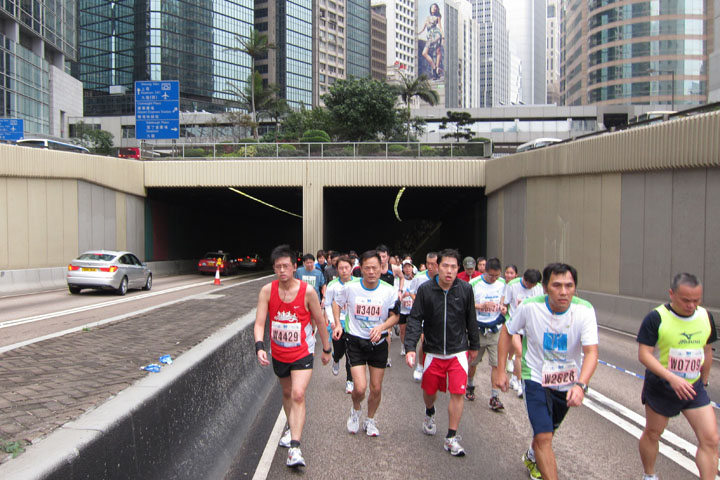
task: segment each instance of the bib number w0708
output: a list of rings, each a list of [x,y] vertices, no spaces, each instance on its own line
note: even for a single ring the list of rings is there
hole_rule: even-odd
[[[271,340],[278,345],[287,348],[301,346],[301,323],[292,323],[272,322],[271,335]]]

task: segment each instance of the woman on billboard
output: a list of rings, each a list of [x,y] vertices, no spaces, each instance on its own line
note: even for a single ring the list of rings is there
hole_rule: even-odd
[[[422,55],[429,64],[431,71],[431,78],[438,79],[444,74],[441,67],[444,36],[442,22],[442,16],[440,12],[440,6],[436,3],[431,3],[429,10],[429,15],[418,35],[426,31],[426,40]],[[432,58],[431,51],[434,55],[435,59]]]

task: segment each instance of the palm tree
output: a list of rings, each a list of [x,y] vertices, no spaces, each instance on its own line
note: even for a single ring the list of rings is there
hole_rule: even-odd
[[[406,106],[407,110],[407,142],[410,142],[411,119],[410,104],[413,98],[417,97],[426,102],[432,106],[436,105],[440,101],[439,94],[432,87],[427,76],[424,74],[416,78],[401,74],[401,83],[393,85],[394,91],[399,95]]]
[[[258,30],[254,29],[247,38],[236,36],[239,47],[230,47],[229,50],[238,51],[245,53],[251,57],[251,73],[249,80],[251,93],[250,97],[251,111],[251,120],[256,123],[255,92],[255,61],[265,55],[269,49],[276,48],[274,44],[269,43],[268,36],[259,32]],[[254,139],[258,139],[258,135],[257,124],[253,128]]]

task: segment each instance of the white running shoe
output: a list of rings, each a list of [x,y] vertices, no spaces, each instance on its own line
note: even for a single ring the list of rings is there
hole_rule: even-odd
[[[444,445],[444,449],[454,456],[464,456],[465,452],[463,448],[459,443],[459,441],[462,438],[458,435],[453,436],[455,437],[445,438]]]
[[[386,368],[388,368],[392,367],[391,359],[388,356],[386,364]]]
[[[339,362],[333,362],[332,367],[332,373],[335,377],[336,376],[340,373],[339,372],[340,367]]]
[[[345,392],[346,394],[350,394],[353,392],[354,388],[354,382],[352,381],[346,381],[346,385]]]
[[[435,422],[435,416],[433,415],[431,416],[425,415],[422,428],[423,432],[427,435],[435,435],[437,430]]]
[[[413,377],[414,381],[419,383],[420,382],[422,381],[423,373],[423,369],[421,368],[416,368],[413,373]]]
[[[517,397],[519,398],[523,398],[524,393],[524,389],[523,384],[521,380],[518,381]]]
[[[279,441],[278,445],[281,447],[288,448],[290,447],[291,439],[291,433],[290,428],[287,428]]]
[[[366,433],[366,435],[372,437],[376,437],[380,435],[380,433],[377,427],[373,418],[365,418],[363,425],[363,429]]]
[[[515,357],[513,356],[508,360],[506,364],[506,372],[509,373],[513,373],[514,371],[514,361]]]
[[[510,380],[509,383],[510,388],[513,390],[517,391],[518,389],[518,381],[517,377],[513,375]]]
[[[400,356],[404,356],[406,355],[406,351],[404,345],[402,345],[401,348],[400,352]]]
[[[286,464],[289,467],[295,467],[306,466],[305,461],[302,455],[302,453],[299,447],[294,447],[289,449]]]
[[[350,416],[347,421],[347,429],[350,434],[355,434],[359,431],[361,410],[356,410],[351,407],[351,412]]]

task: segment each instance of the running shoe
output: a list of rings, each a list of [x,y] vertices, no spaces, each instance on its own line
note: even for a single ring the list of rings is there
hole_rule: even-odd
[[[419,383],[420,382],[422,381],[423,373],[423,369],[421,368],[416,368],[413,373],[413,377],[414,381]]]
[[[518,384],[517,394],[518,398],[523,398],[524,390],[523,384],[522,381],[519,381]]]
[[[399,325],[398,326],[397,324],[393,326],[393,333],[394,333],[396,337],[398,337],[400,336],[400,332]]]
[[[353,392],[354,388],[354,382],[352,381],[346,381],[346,385],[345,392],[346,394],[350,394]]]
[[[465,398],[470,401],[474,401],[476,397],[474,391],[475,393],[475,386],[469,386],[469,384],[466,388]]]
[[[528,470],[530,478],[532,479],[541,480],[542,478],[541,472],[539,470],[535,461],[531,460],[528,455],[527,451],[522,455],[522,460],[524,464]]]
[[[465,452],[463,448],[459,443],[462,438],[458,435],[453,436],[455,437],[445,438],[444,445],[444,449],[454,456],[464,456]]]
[[[402,345],[401,348],[400,352],[400,356],[404,356],[406,355],[406,351],[404,345]]]
[[[351,407],[351,412],[350,416],[347,421],[347,429],[349,433],[354,434],[358,432],[360,425],[360,420],[361,410],[356,410]]]
[[[332,373],[335,377],[336,376],[340,373],[339,372],[340,367],[339,362],[333,362],[332,367]]]
[[[288,450],[288,455],[286,463],[287,467],[298,467],[302,466],[302,467],[306,466],[305,461],[302,455],[302,453],[299,447],[293,447]]]
[[[435,415],[425,415],[422,428],[423,432],[427,435],[435,435],[437,430],[435,422]]]
[[[510,380],[509,383],[510,388],[513,390],[517,391],[518,389],[518,381],[517,377],[513,375]]]
[[[513,355],[506,363],[506,372],[509,373],[513,373],[514,371],[514,361],[515,357]]]
[[[659,478],[658,476],[654,474],[652,475],[644,474],[643,476],[643,480],[659,480]]]
[[[491,396],[490,400],[489,401],[489,407],[494,411],[499,411],[504,409],[504,406],[497,396]]]
[[[388,368],[392,367],[391,359],[389,357],[387,358],[386,367]]]
[[[366,435],[372,437],[376,437],[380,435],[380,433],[377,427],[373,418],[365,418],[363,425],[363,429],[366,433]]]
[[[289,428],[287,428],[279,441],[278,445],[281,447],[288,448],[290,447],[291,439],[291,432]]]

